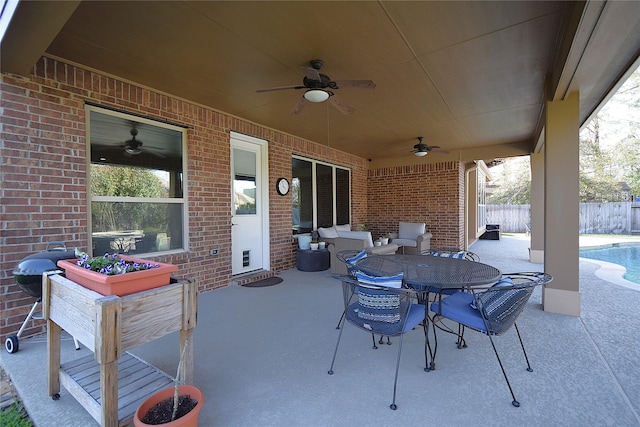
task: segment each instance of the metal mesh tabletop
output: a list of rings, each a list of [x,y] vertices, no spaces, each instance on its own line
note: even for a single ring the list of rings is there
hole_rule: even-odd
[[[437,286],[442,288],[476,286],[491,284],[497,282],[502,277],[502,273],[497,268],[483,263],[451,258],[420,255],[405,255],[398,254],[394,255],[374,256],[364,258],[356,263],[357,269],[367,274],[375,276],[385,276],[397,274],[403,271],[405,283],[414,286]]]

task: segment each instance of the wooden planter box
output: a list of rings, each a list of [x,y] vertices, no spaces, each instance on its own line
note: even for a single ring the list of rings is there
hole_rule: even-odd
[[[104,296],[59,275],[44,273],[43,278],[43,316],[47,320],[49,395],[55,399],[59,395],[61,383],[102,426],[116,427],[129,424],[139,404],[156,391],[165,388],[172,380],[169,376],[124,351],[180,330],[180,346],[188,340],[181,375],[187,384],[193,384],[193,330],[196,324],[197,308],[197,282],[185,280],[174,280],[168,285],[122,297],[114,296]],[[60,335],[62,328],[91,350],[95,355],[60,365]]]

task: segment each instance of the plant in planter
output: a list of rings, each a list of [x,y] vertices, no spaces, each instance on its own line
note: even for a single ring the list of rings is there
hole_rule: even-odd
[[[204,402],[204,397],[201,391],[197,388],[193,386],[183,385],[179,385],[179,378],[184,357],[187,346],[186,340],[182,349],[174,383],[174,387],[162,390],[156,393],[143,402],[137,410],[134,416],[134,427],[143,427],[151,425],[162,425],[166,427],[183,426],[197,426],[199,413]]]
[[[57,265],[65,270],[65,274],[68,279],[103,295],[115,295],[122,296],[170,284],[171,273],[179,268],[174,265],[150,261],[118,254],[107,255],[90,258],[86,253],[76,252],[80,259],[64,260],[57,261]]]
[[[87,253],[80,253],[80,259],[75,263],[80,267],[106,275],[113,275],[146,270],[160,267],[159,263],[145,262],[127,261],[126,259],[119,257],[119,254],[111,254],[106,253],[105,255],[91,258]]]

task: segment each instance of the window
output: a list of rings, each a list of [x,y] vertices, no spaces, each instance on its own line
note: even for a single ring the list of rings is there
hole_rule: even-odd
[[[185,182],[184,174],[186,129],[116,112],[88,106],[87,115],[89,119],[90,185],[91,247],[94,256],[109,253],[141,254],[182,251],[186,249],[186,202],[184,198]]]
[[[350,223],[350,170],[341,167],[317,161],[296,157],[292,158],[292,192],[293,234],[307,233],[319,227],[328,227],[335,224],[343,224]]]

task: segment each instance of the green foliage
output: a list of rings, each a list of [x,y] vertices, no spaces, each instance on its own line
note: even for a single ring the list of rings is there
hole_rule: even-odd
[[[530,164],[528,156],[507,158],[502,165],[496,167],[491,170],[494,180],[495,190],[492,192],[487,192],[486,204],[499,205],[518,205],[530,203]]]
[[[29,418],[21,402],[15,402],[0,412],[0,426],[23,427],[33,427],[33,424]]]
[[[91,164],[91,195],[96,196],[154,198],[168,198],[168,190],[160,179],[151,170],[132,167]],[[168,223],[168,210],[163,204],[142,203],[92,202],[92,223],[94,232],[140,229],[159,227]]]

